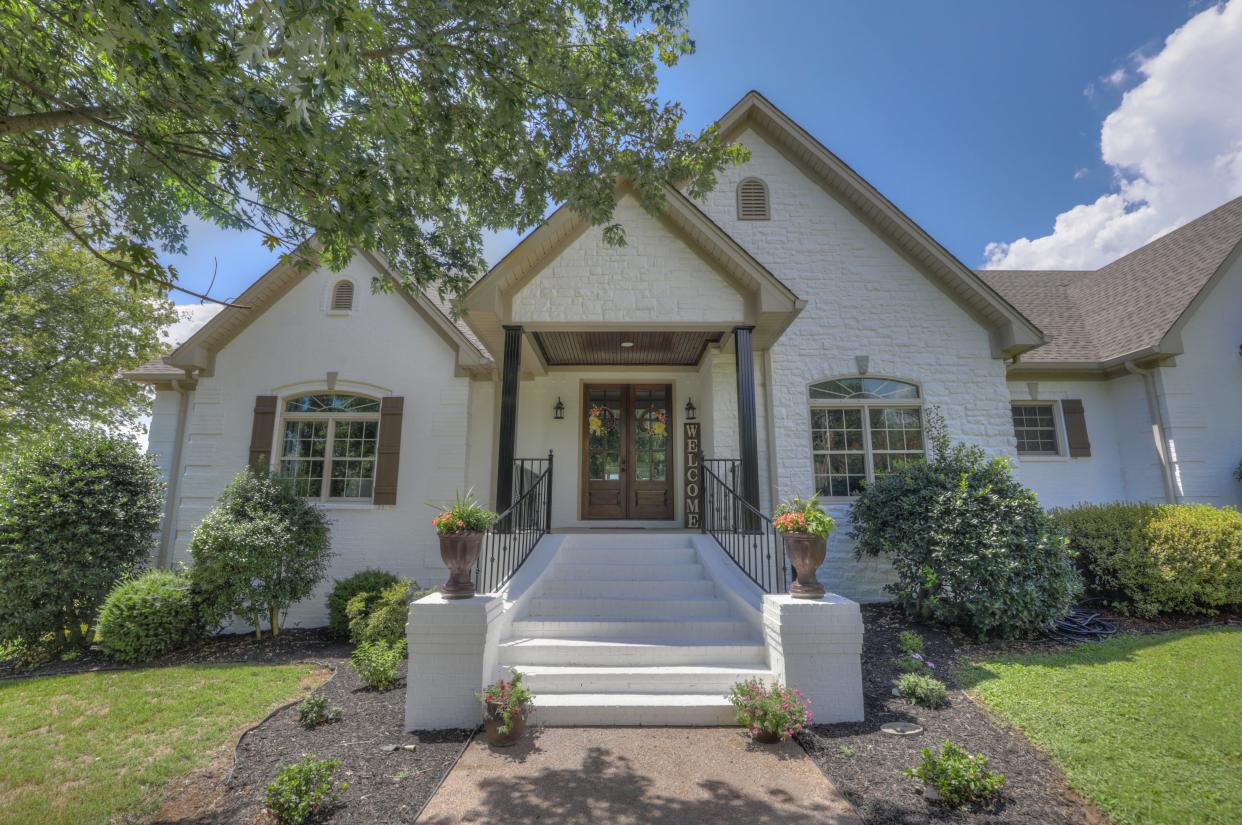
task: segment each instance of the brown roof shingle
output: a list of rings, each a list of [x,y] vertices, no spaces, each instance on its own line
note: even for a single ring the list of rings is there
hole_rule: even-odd
[[[1040,271],[984,270],[978,273],[986,282],[1047,333],[1053,341],[1023,355],[1024,362],[1104,362],[1156,346],[1242,239],[1242,197],[1231,201],[1095,271]]]

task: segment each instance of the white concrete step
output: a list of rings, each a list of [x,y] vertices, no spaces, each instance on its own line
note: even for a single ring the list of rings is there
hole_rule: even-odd
[[[640,566],[628,563],[586,562],[575,562],[565,561],[563,557],[543,576],[553,578],[572,578],[606,580],[624,580],[631,581],[657,577],[663,580],[693,580],[706,578],[704,568],[699,563],[660,564],[657,571],[653,566]]]
[[[567,534],[564,548],[570,551],[587,547],[609,547],[623,549],[682,548],[693,546],[693,533],[673,533],[642,530],[624,531],[601,530],[584,533]]]
[[[613,579],[571,578],[547,578],[542,585],[542,595],[560,595],[616,597],[668,596],[672,597],[709,596],[714,594],[714,584],[707,579],[665,580],[635,580]]]
[[[511,638],[529,637],[639,639],[645,638],[694,639],[728,639],[744,641],[751,640],[751,625],[731,616],[687,618],[661,616],[653,614],[645,618],[605,618],[588,616],[531,617],[513,622]]]
[[[542,637],[510,639],[499,644],[499,660],[502,665],[633,666],[724,664],[746,667],[761,667],[766,665],[766,646],[760,641],[717,639],[646,639],[624,640],[601,638],[571,639]]]
[[[525,684],[538,696],[573,693],[600,694],[696,694],[725,695],[738,682],[757,678],[769,683],[773,678],[772,670],[764,668],[750,668],[727,665],[600,666],[568,666],[535,665],[531,666],[507,666],[502,669],[509,675],[517,668],[523,675]]]
[[[640,567],[646,567],[670,564],[683,564],[697,562],[697,553],[691,546],[653,548],[647,547],[618,547],[587,545],[582,546],[563,547],[560,556],[561,561],[584,563],[622,563]]]
[[[536,711],[533,720],[538,724],[553,726],[603,725],[654,726],[706,726],[731,725],[735,723],[733,708],[724,697],[702,694],[549,694],[535,697]]]
[[[595,596],[552,595],[535,597],[530,603],[527,618],[531,620],[550,620],[561,616],[641,619],[654,616],[687,618],[727,616],[730,612],[729,604],[713,595],[701,596],[669,597],[665,596],[612,598]]]

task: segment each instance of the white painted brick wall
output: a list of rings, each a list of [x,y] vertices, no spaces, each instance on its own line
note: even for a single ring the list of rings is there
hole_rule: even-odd
[[[1003,362],[992,357],[987,331],[941,290],[756,133],[748,129],[738,139],[752,149],[749,162],[723,172],[718,188],[703,201],[701,208],[809,305],[774,347],[772,384],[778,496],[807,495],[813,488],[807,385],[827,378],[857,373],[855,355],[869,356],[869,373],[921,382],[927,403],[940,407],[953,437],[983,446],[991,455],[1016,455]],[[822,579],[832,590],[861,600],[884,596],[878,589],[886,575],[883,565],[854,563],[844,522],[832,540]],[[770,187],[771,221],[737,221],[735,187],[741,179],[754,175],[763,178]],[[721,395],[717,393],[715,415],[721,417]]]
[[[334,580],[370,566],[415,578],[424,586],[438,585],[446,578],[426,503],[451,500],[454,491],[467,488],[467,436],[470,380],[454,376],[455,354],[449,345],[398,296],[370,293],[373,270],[359,257],[340,274],[321,269],[310,274],[219,353],[214,377],[202,378],[192,398],[180,496],[174,561],[190,562],[187,546],[194,528],[214,504],[221,490],[248,460],[255,396],[325,390],[328,371],[338,372],[338,390],[356,389],[375,396],[405,397],[397,506],[375,507],[368,504],[329,505],[334,556],[328,576],[311,597],[290,609],[288,626],[316,626],[326,623],[325,598]],[[355,280],[355,310],[349,315],[329,315],[322,310],[332,285],[343,276]],[[157,407],[153,432],[175,424],[174,404]],[[157,438],[150,449],[166,449]]]
[[[743,298],[704,259],[660,222],[646,213],[632,196],[625,196],[618,204],[613,220],[624,225],[628,241],[624,247],[607,247],[598,228],[589,228],[512,298],[512,318],[515,323],[572,321],[577,322],[700,322],[723,321],[732,325],[744,317]]]
[[[858,604],[831,592],[819,600],[801,600],[786,596],[763,596],[764,634],[773,670],[786,686],[800,690],[810,704],[814,724],[863,721],[864,713],[861,666],[861,655],[864,629]]]

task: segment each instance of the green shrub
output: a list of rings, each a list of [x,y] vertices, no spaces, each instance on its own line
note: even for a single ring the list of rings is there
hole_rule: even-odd
[[[111,657],[123,662],[144,662],[175,650],[193,641],[201,632],[198,607],[188,575],[167,570],[153,570],[117,585],[106,598],[99,614],[98,629],[103,650]]]
[[[265,798],[266,809],[280,825],[303,825],[326,807],[339,799],[340,793],[349,787],[344,783],[334,783],[333,776],[340,763],[338,759],[320,760],[309,754],[302,762],[290,764],[281,768],[276,777],[267,787]]]
[[[164,490],[158,467],[131,441],[92,432],[55,433],[33,443],[0,468],[0,639],[20,642],[29,650],[45,646],[58,653],[67,646],[82,648],[90,644],[100,604],[118,581],[142,567],[154,553]]]
[[[343,718],[343,712],[340,707],[330,705],[326,697],[321,694],[311,694],[298,705],[299,722],[304,728],[311,729],[338,721]]]
[[[925,645],[923,639],[918,634],[911,631],[901,631],[899,638],[899,648],[903,653],[910,654],[917,653],[921,655],[925,653]]]
[[[1081,591],[1081,581],[1056,523],[1044,512],[1033,493],[1013,479],[1009,462],[1002,458],[988,460],[980,447],[950,444],[938,415],[928,414],[928,435],[934,451],[930,461],[904,465],[865,488],[850,510],[857,555],[890,557],[897,581],[887,587],[908,615],[923,620],[932,619],[959,627],[977,637],[1016,637],[1042,630],[1066,614]]]
[[[933,709],[941,708],[947,701],[948,692],[945,684],[932,676],[918,673],[906,673],[897,679],[895,686],[901,697],[911,704]]]
[[[1208,505],[1160,505],[1137,503],[1114,503],[1099,505],[1084,505],[1054,511],[1054,516],[1065,530],[1091,591],[1108,599],[1115,609],[1148,617],[1164,612],[1213,613],[1222,608],[1242,604],[1242,514],[1231,508],[1215,508]]]
[[[403,647],[384,641],[362,643],[353,651],[350,661],[352,667],[362,680],[373,690],[386,691],[395,684],[399,666],[404,656]]]
[[[914,778],[926,788],[934,789],[942,802],[953,808],[972,803],[986,803],[998,795],[1006,780],[1003,774],[988,770],[988,759],[981,754],[972,754],[946,740],[940,753],[927,748],[921,749],[922,762],[917,768],[905,770],[905,774]]]
[[[410,602],[426,595],[435,590],[421,590],[417,582],[409,579],[401,579],[377,594],[361,593],[354,596],[347,605],[351,641],[355,644],[383,641],[399,647],[404,656],[406,642],[406,630]]]
[[[346,578],[336,580],[327,600],[329,632],[336,637],[344,639],[349,637],[349,619],[346,608],[349,602],[359,594],[369,594],[366,609],[368,613],[381,591],[399,581],[398,577],[392,573],[376,569],[365,569]]]
[[[189,548],[194,560],[191,578],[202,595],[209,624],[232,613],[251,624],[259,637],[264,617],[275,636],[290,605],[309,596],[323,577],[331,557],[328,522],[322,510],[298,496],[284,480],[246,469],[239,473],[222,492],[217,505],[195,529]]]
[[[899,671],[903,673],[910,673],[931,674],[935,669],[936,665],[923,654],[915,652],[916,653],[903,653],[894,659],[894,663]]]

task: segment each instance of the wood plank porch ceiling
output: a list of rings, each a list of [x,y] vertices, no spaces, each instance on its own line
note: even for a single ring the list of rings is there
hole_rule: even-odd
[[[534,331],[532,335],[548,366],[588,365],[593,366],[692,366],[698,364],[709,344],[721,342],[726,332],[722,330],[711,331]],[[632,342],[633,346],[623,347],[622,342]]]

